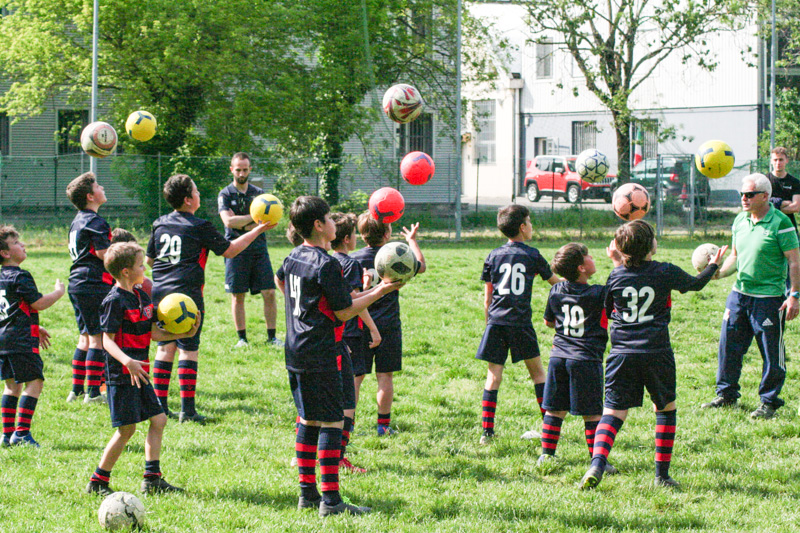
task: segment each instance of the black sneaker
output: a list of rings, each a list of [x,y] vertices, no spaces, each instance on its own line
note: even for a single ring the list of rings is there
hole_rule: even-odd
[[[660,476],[656,476],[654,482],[654,487],[667,487],[678,488],[681,486],[679,482],[668,476],[664,477]]]
[[[323,517],[340,514],[361,515],[371,513],[371,507],[361,507],[350,504],[343,501],[336,505],[332,506],[327,505],[323,500],[319,507],[319,516]]]
[[[322,499],[320,495],[317,495],[316,499],[308,499],[301,495],[299,498],[297,507],[299,511],[300,510],[312,508],[319,508],[322,502]]]
[[[604,471],[604,475],[615,475],[619,474],[619,470],[615,467],[609,463],[606,463],[606,465]]]
[[[762,403],[761,406],[751,413],[750,417],[754,419],[761,419],[766,420],[774,418],[776,415],[777,409],[766,403]]]
[[[196,412],[192,414],[188,414],[182,411],[181,411],[178,417],[179,423],[183,423],[189,421],[197,423],[203,425],[206,423],[207,417],[200,414]]]
[[[179,418],[179,414],[172,411],[168,409],[164,409],[164,414],[170,419],[178,420]]]
[[[737,399],[735,398],[732,399],[721,396],[717,396],[715,399],[710,402],[701,404],[701,408],[705,409],[712,408],[728,407],[733,406],[737,403]]]
[[[601,482],[603,474],[603,469],[596,466],[592,466],[585,474],[581,480],[580,485],[580,490],[587,490],[594,489]]]
[[[160,476],[148,476],[143,479],[140,490],[144,494],[166,493],[173,492],[184,492],[184,489],[172,485]]]
[[[91,494],[98,494],[105,497],[114,493],[115,491],[109,487],[108,483],[103,483],[99,481],[91,480],[86,488],[86,493]]]

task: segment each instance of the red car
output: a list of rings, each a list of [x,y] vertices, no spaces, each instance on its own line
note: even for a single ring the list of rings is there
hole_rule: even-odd
[[[610,204],[612,197],[612,191],[613,177],[608,177],[597,183],[590,183],[581,179],[575,170],[576,155],[541,155],[528,162],[524,183],[527,199],[532,202],[537,202],[541,196],[549,196],[564,197],[568,203],[576,203],[582,199],[602,199]]]

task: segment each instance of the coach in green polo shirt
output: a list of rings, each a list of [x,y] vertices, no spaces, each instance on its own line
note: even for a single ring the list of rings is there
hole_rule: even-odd
[[[785,380],[785,348],[783,338],[784,320],[793,320],[800,310],[800,257],[797,234],[789,218],[770,204],[771,184],[768,178],[762,174],[753,174],[743,178],[741,192],[742,212],[735,218],[732,228],[732,252],[716,275],[721,278],[738,272],[736,281],[726,302],[720,338],[716,392],[718,397],[701,407],[716,408],[735,404],[740,396],[739,378],[741,374],[743,358],[755,335],[763,360],[762,378],[759,389],[761,406],[750,414],[752,418],[771,419],[784,402],[779,395]],[[789,296],[784,299],[787,263],[791,285]]]

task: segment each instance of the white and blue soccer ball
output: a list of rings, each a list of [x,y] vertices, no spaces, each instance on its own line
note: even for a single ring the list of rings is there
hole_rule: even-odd
[[[379,278],[391,281],[397,281],[406,282],[415,276],[419,268],[419,265],[411,249],[406,243],[398,242],[394,242],[383,245],[376,255],[375,260],[375,266]]]
[[[98,512],[98,517],[100,525],[111,531],[124,530],[130,530],[134,528],[140,528],[144,525],[145,519],[145,509],[141,500],[131,493],[119,491],[107,496],[102,502]]]
[[[575,165],[576,171],[583,180],[592,183],[602,180],[607,176],[609,169],[609,165],[607,156],[596,149],[588,149],[581,152],[577,157]]]

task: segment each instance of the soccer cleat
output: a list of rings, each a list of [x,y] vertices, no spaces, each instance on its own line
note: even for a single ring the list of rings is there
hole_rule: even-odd
[[[85,396],[85,392],[81,392],[77,394],[73,391],[72,392],[71,390],[66,399],[66,402],[70,403],[78,401],[80,401],[81,396]]]
[[[9,439],[9,446],[26,445],[38,448],[41,446],[34,440],[33,435],[29,433],[23,436],[19,436],[16,432]]]
[[[294,458],[293,456],[290,462],[290,466],[294,468],[298,466],[298,460],[296,456]]]
[[[602,481],[603,472],[600,468],[596,466],[592,466],[585,474],[581,480],[580,485],[580,490],[588,490],[593,489]]]
[[[483,434],[480,438],[479,443],[481,446],[485,446],[491,444],[492,440],[493,440],[494,436],[493,434]]]
[[[722,396],[717,396],[715,399],[707,403],[702,403],[701,408],[705,409],[712,408],[729,407],[734,405],[737,403],[737,399],[732,399],[726,398]]]
[[[357,473],[359,474],[368,472],[366,468],[360,467],[353,465],[346,457],[341,459],[339,465],[340,469],[343,469],[351,473]]]
[[[113,494],[115,491],[109,487],[109,484],[100,482],[99,481],[91,480],[88,484],[85,490],[87,494],[99,494],[104,497]]]
[[[537,460],[537,465],[542,466],[551,463],[556,460],[555,459],[555,455],[545,454],[541,454]]]
[[[542,435],[541,433],[533,429],[532,429],[523,433],[521,436],[522,439],[530,440],[534,440],[541,439]]]
[[[392,428],[388,425],[378,424],[377,427],[377,434],[379,437],[384,436],[390,436],[395,435],[398,431]]]
[[[319,516],[323,517],[340,514],[361,515],[371,513],[371,508],[367,507],[359,507],[343,501],[336,505],[331,506],[322,501],[319,507]]]
[[[267,345],[274,346],[272,347],[280,348],[284,347],[284,342],[276,337],[267,340]]]
[[[615,475],[619,474],[619,470],[615,467],[609,463],[606,463],[604,471],[604,475]]]
[[[681,486],[679,482],[668,476],[664,477],[656,476],[654,482],[654,487],[669,487],[678,488]]]
[[[97,396],[91,397],[88,395],[84,395],[84,401],[83,399],[84,404],[96,403],[97,404],[107,404],[107,397],[102,394],[98,394]]]
[[[300,510],[312,508],[318,509],[322,502],[322,498],[318,495],[316,499],[307,499],[301,495],[299,498],[297,507],[299,511]]]
[[[196,412],[192,414],[188,414],[182,411],[181,411],[178,418],[179,419],[179,423],[183,423],[189,421],[197,423],[203,425],[206,423],[207,417],[200,414]]]
[[[234,345],[234,349],[245,348],[249,346],[248,342],[247,341],[243,339],[239,339],[235,346]]]
[[[177,492],[184,492],[184,489],[172,485],[160,476],[148,476],[143,479],[140,489],[140,492],[147,494]]]
[[[763,402],[760,407],[753,411],[749,416],[753,419],[761,419],[766,420],[774,418],[776,415],[777,410],[770,405]]]
[[[175,420],[179,419],[179,414],[172,411],[168,409],[164,409],[164,414],[170,419],[175,419]]]
[[[11,446],[10,441],[10,437],[6,437],[4,436],[0,444],[0,447],[9,447]]]

